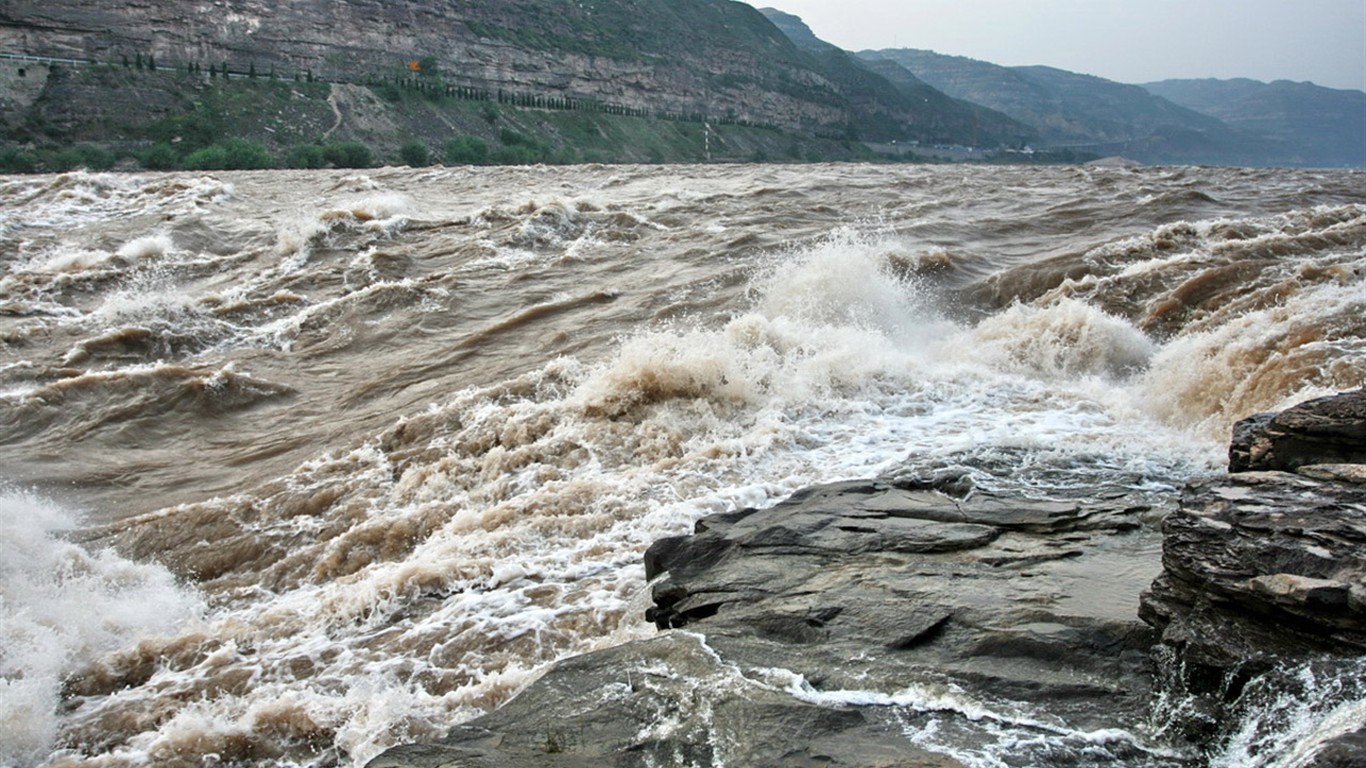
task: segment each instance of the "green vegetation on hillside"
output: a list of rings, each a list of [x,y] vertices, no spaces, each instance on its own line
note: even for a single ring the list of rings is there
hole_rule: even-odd
[[[1047,162],[1059,158],[1117,154],[1148,162],[1360,164],[1361,92],[1336,94],[1304,84],[1166,86],[1190,98],[1181,106],[1140,88],[1046,67],[1009,67],[915,50],[866,51],[856,56],[822,40],[797,16],[730,0],[520,0],[448,4],[302,3],[298,8],[251,5],[252,25],[217,28],[145,3],[112,7],[93,27],[87,0],[16,4],[3,23],[17,33],[13,52],[0,52],[0,170],[58,170],[69,167],[238,168],[434,163],[702,162],[832,160]],[[51,58],[83,50],[101,61]],[[364,144],[364,152],[334,146]]]
[[[161,49],[154,60],[141,37],[122,38],[106,63],[45,59],[28,78],[18,63],[0,72],[0,171],[60,170],[74,166],[197,170],[352,167],[400,163],[418,167],[437,162],[481,164],[883,160],[987,160],[988,152],[962,157],[905,152],[906,147],[941,144],[952,150],[974,147],[1020,150],[1033,132],[983,108],[956,103],[898,69],[899,82],[809,34],[809,45],[795,45],[753,6],[722,0],[509,0],[428,19],[433,30],[450,22],[453,36],[435,36],[431,29],[410,39],[411,51],[344,48],[343,37],[328,37],[329,51],[300,51],[285,33],[301,19],[282,14],[271,37],[201,47],[205,61],[177,61]],[[471,70],[456,39],[469,41],[481,59],[517,61],[522,74]],[[152,30],[174,23],[130,7],[121,12]],[[408,15],[372,13],[376,26],[408,24]],[[575,85],[556,85],[572,73]]]
[[[763,127],[661,119],[602,104],[496,94],[446,86],[434,65],[420,77],[398,72],[365,86],[249,75],[226,78],[219,67],[152,70],[130,66],[53,66],[45,94],[35,102],[22,126],[7,126],[0,143],[0,172],[59,172],[81,167],[96,170],[138,167],[159,170],[226,170],[276,168],[363,168],[381,164],[501,164],[632,163],[848,160],[874,157],[862,144],[794,135]],[[68,108],[73,99],[83,105],[79,114]]]
[[[17,147],[0,147],[0,172],[13,173],[29,173],[41,171],[63,172],[81,168],[98,171],[111,170],[118,162],[116,155],[104,147],[91,144],[81,144],[70,147],[46,147],[34,150]]]

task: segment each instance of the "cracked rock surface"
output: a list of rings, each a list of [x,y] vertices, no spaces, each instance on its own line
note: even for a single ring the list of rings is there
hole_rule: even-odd
[[[956,766],[965,763],[912,735],[952,729],[956,743],[994,743],[1007,732],[1057,737],[1015,750],[1019,765],[1044,764],[1068,738],[1130,726],[1144,715],[1149,699],[1149,652],[1156,634],[1135,617],[1139,591],[1156,576],[1158,539],[1145,504],[1120,492],[1093,494],[1091,501],[1034,500],[974,490],[961,476],[927,481],[855,481],[808,488],[775,507],[717,515],[700,520],[693,535],[661,540],[646,553],[646,570],[655,580],[649,617],[664,631],[660,636],[563,661],[508,705],[453,732],[443,744],[392,749],[371,766],[593,765]],[[1121,740],[1094,751],[1133,765],[1175,765]],[[1078,743],[1073,764],[1089,765]],[[1031,719],[1040,709],[1049,712],[1047,724]]]

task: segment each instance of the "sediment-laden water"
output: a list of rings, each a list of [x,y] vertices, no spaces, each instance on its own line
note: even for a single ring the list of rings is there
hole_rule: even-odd
[[[1188,477],[1219,469],[1230,423],[1245,415],[1366,383],[1366,174],[1262,170],[819,165],[461,169],[0,177],[0,765],[360,765],[391,744],[430,738],[505,701],[557,658],[655,633],[644,620],[643,548],[712,512],[773,503],[811,483],[905,469],[967,468],[981,483],[1044,492],[1107,481],[1163,497]],[[1157,549],[1146,544],[1101,575],[1086,610],[1132,615],[1130,587],[1158,572]],[[1362,711],[1355,692],[1321,716],[1278,698],[1310,736]],[[1002,740],[1046,715],[963,713],[964,722],[1004,723]],[[940,744],[946,753],[991,766],[997,755]],[[907,742],[935,747],[934,737],[907,727]],[[1242,744],[1231,744],[1215,764],[1236,764]]]

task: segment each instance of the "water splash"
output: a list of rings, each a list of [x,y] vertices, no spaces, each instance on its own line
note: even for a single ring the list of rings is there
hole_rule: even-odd
[[[1243,209],[1271,205],[1260,193],[1237,205],[1174,190],[1195,182],[1160,170],[1101,175],[1118,205],[1041,212],[1039,204],[1091,195],[1096,172],[1036,170],[819,167],[669,169],[582,168],[294,173],[147,177],[72,175],[0,182],[0,236],[15,244],[0,290],[2,414],[18,426],[5,458],[65,487],[102,489],[112,515],[131,503],[158,510],[91,531],[137,561],[163,561],[207,594],[207,616],[193,628],[132,632],[109,648],[63,656],[64,674],[81,678],[80,706],[55,720],[66,763],[116,765],[217,754],[252,763],[359,763],[394,741],[423,738],[504,701],[554,659],[633,635],[641,590],[640,551],[708,513],[769,504],[814,481],[966,466],[981,483],[1076,491],[1107,477],[1164,493],[1182,476],[1218,465],[1222,435],[1191,430],[1172,393],[1208,394],[1195,419],[1334,385],[1360,356],[1353,329],[1280,348],[1313,351],[1318,374],[1239,394],[1236,362],[1215,353],[1265,344],[1267,323],[1294,340],[1307,314],[1361,315],[1353,210],[1316,211],[1316,201],[1360,192],[1314,192],[1295,197],[1296,215]],[[1241,262],[1295,261],[1304,290],[1229,313],[1151,312],[1157,299],[1204,296],[1203,260],[1215,253]],[[967,290],[990,270],[1045,261],[1036,293],[998,315]],[[1197,180],[1257,191],[1276,180],[1208,169]],[[1250,277],[1267,300],[1284,279]],[[1185,227],[1167,220],[1175,210],[1208,218]],[[1123,209],[1141,191],[1152,196],[1138,211]],[[207,481],[198,466],[237,472]],[[23,272],[51,261],[62,273]]]
[[[61,534],[76,527],[75,516],[50,502],[29,494],[0,490],[0,763],[20,765],[38,764],[51,750],[59,734],[64,682],[74,667],[140,640],[183,629],[205,610],[200,597],[193,591],[180,586],[165,568],[132,562],[108,551],[90,551],[61,539]]]

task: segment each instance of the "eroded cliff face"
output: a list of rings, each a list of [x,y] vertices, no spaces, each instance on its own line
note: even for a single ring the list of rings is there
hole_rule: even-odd
[[[700,115],[816,132],[840,131],[850,120],[847,102],[830,82],[803,63],[803,55],[751,7],[722,0],[571,2],[564,0],[508,0],[494,4],[448,0],[381,2],[377,0],[307,0],[282,4],[250,0],[192,0],[177,3],[129,2],[113,6],[88,0],[8,0],[0,4],[0,52],[110,62],[152,57],[159,66],[228,66],[233,72],[309,73],[324,80],[360,82],[408,75],[411,61],[437,68],[446,83],[532,95],[545,94],[603,101],[662,114]]]

